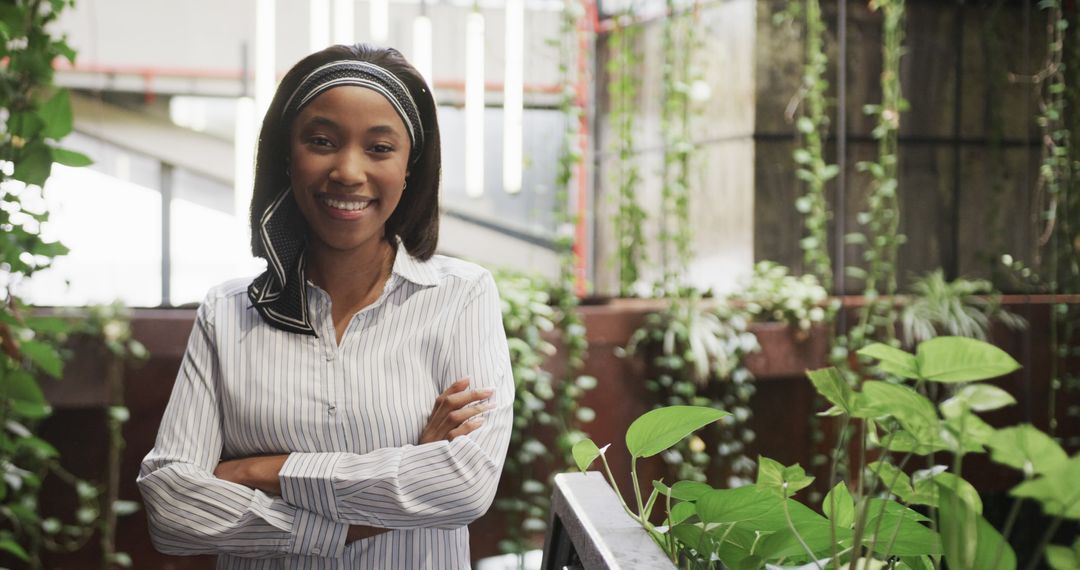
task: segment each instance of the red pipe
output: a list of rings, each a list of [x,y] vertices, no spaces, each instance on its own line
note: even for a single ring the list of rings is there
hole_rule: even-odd
[[[587,113],[582,112],[579,118],[579,147],[581,158],[577,165],[578,190],[577,195],[577,215],[574,244],[575,266],[575,292],[580,297],[587,294],[587,276],[586,257],[588,238],[586,221],[588,202],[588,187],[587,172],[588,146],[590,133]],[[593,0],[582,0],[586,11],[586,18],[579,20],[578,27],[578,79],[576,87],[576,105],[584,111],[587,107],[588,101],[588,83],[587,79],[589,38],[594,36],[598,28],[598,16],[596,4]]]

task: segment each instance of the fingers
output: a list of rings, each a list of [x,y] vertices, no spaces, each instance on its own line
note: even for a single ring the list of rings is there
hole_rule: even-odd
[[[457,425],[477,416],[482,413],[495,408],[494,403],[486,403],[478,405],[465,407],[450,413],[448,417],[452,425]]]
[[[494,393],[492,388],[465,390],[451,395],[446,398],[446,403],[453,409],[460,409],[473,403],[489,398]]]
[[[463,423],[457,428],[449,432],[446,439],[448,440],[452,440],[458,437],[466,435],[480,428],[484,422],[483,416],[476,415]]]

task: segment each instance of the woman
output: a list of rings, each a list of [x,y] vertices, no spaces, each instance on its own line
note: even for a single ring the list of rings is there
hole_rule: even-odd
[[[168,554],[218,554],[218,568],[461,568],[469,566],[467,525],[486,511],[495,493],[510,434],[513,386],[497,291],[490,273],[473,264],[434,254],[438,230],[439,137],[434,99],[420,76],[396,50],[359,45],[332,47],[303,59],[283,79],[262,125],[251,214],[253,253],[268,260],[268,270],[254,279],[232,281],[213,288],[202,305],[154,448],[144,460],[138,480],[156,548]]]

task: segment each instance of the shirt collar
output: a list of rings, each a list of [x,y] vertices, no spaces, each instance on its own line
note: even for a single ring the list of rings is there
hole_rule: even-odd
[[[400,238],[396,238],[397,242],[397,251],[392,272],[413,283],[423,286],[436,286],[439,282],[439,276],[434,264],[429,261],[421,261],[410,255]]]

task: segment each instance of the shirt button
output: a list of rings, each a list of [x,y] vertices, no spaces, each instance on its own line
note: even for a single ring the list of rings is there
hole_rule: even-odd
[[[335,351],[331,350],[327,350],[326,353],[326,360],[329,361],[333,361],[335,358]]]
[[[319,547],[313,547],[312,549],[312,553],[316,555],[320,555],[322,553],[322,549]]]
[[[336,406],[332,405],[330,405],[328,409],[328,415],[329,415],[333,416],[336,412]]]

